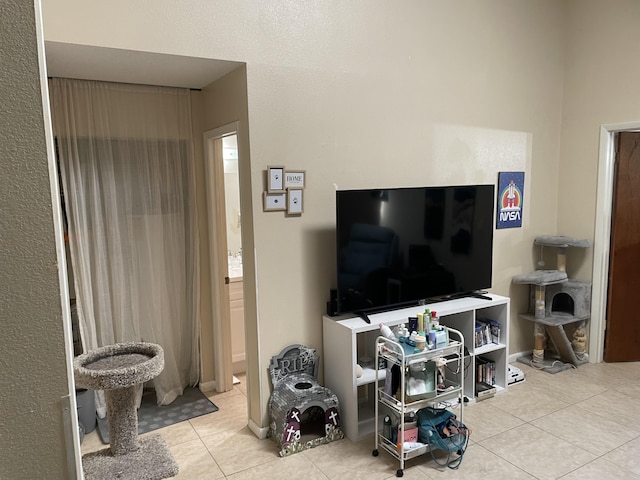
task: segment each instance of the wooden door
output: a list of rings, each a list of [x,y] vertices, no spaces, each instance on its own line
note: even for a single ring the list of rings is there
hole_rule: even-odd
[[[614,193],[612,215],[609,275],[608,289],[607,322],[605,335],[604,358],[605,362],[634,361],[640,360],[640,174],[640,132],[620,132],[618,139],[618,145],[615,168]]]

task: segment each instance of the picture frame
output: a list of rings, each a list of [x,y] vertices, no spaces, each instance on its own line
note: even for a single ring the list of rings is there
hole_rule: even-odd
[[[267,192],[263,192],[263,211],[283,211],[287,210],[287,195],[286,191],[284,192],[277,192],[271,193]]]
[[[304,212],[303,203],[303,188],[287,188],[287,215],[300,215]]]
[[[496,229],[517,228],[521,228],[523,219],[524,189],[524,185],[525,171],[518,171],[516,172],[499,172],[498,178],[497,201]]]
[[[284,184],[285,188],[306,188],[306,170],[285,170]]]
[[[284,178],[284,174],[285,170],[284,166],[267,166],[267,193],[278,193],[285,192]]]

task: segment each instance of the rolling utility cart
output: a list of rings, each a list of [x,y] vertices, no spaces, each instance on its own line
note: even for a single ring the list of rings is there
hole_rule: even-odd
[[[376,397],[375,408],[375,448],[372,453],[374,457],[379,455],[379,449],[385,450],[400,462],[396,477],[402,477],[406,461],[437,449],[449,450],[449,455],[445,464],[435,462],[440,466],[457,467],[468,442],[467,434],[461,435],[453,434],[447,438],[443,438],[419,427],[420,421],[423,426],[425,412],[433,419],[441,414],[452,415],[441,407],[454,406],[458,409],[454,417],[464,427],[462,423],[464,400],[464,337],[460,331],[444,326],[449,340],[441,348],[418,350],[402,340],[398,343],[380,335],[376,340],[376,364],[386,360],[386,370],[377,370],[375,384]],[[452,459],[452,453],[458,456]],[[412,421],[417,418],[417,424]]]

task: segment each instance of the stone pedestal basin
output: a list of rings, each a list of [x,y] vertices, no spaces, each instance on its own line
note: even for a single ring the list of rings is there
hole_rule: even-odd
[[[109,422],[110,448],[83,457],[83,468],[87,477],[96,478],[111,478],[114,473],[119,472],[118,478],[165,478],[175,475],[178,469],[160,435],[149,437],[142,442],[138,442],[138,423],[135,387],[158,376],[164,368],[164,353],[159,345],[142,342],[130,342],[105,346],[74,358],[74,371],[76,386],[96,390],[104,390]],[[151,471],[159,470],[158,475],[149,475]],[[121,475],[126,471],[130,471],[131,475]],[[145,472],[145,476],[141,477],[140,472]]]

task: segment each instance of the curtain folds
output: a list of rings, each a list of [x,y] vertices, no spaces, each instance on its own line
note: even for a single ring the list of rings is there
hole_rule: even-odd
[[[198,325],[199,313],[199,262],[190,101],[189,90],[183,89],[52,78],[50,82],[52,120],[59,158],[81,334],[84,351],[110,344],[128,341],[146,341],[162,345],[165,357],[165,370],[153,381],[159,405],[171,403],[189,385],[196,385],[199,377]],[[99,415],[104,416],[103,405],[99,405]]]

